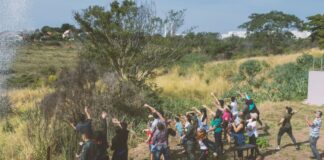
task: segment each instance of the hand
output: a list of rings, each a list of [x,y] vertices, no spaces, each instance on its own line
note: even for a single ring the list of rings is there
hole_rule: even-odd
[[[89,111],[89,107],[87,106],[86,105],[84,109],[86,113]]]
[[[144,104],[144,107],[148,108],[150,106],[148,104]]]
[[[104,119],[106,119],[108,115],[107,112],[103,111],[101,114],[101,118]]]
[[[114,118],[112,118],[112,123],[117,124],[119,124],[120,123],[118,119]]]

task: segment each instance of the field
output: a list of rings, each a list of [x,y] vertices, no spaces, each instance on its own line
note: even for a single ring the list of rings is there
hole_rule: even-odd
[[[32,146],[27,133],[26,119],[24,116],[27,111],[41,101],[45,95],[51,93],[54,89],[51,83],[56,80],[59,73],[64,67],[71,68],[77,63],[77,53],[78,49],[74,44],[66,43],[68,44],[40,45],[35,44],[22,47],[12,65],[13,75],[9,82],[13,86],[21,82],[25,82],[23,86],[13,87],[7,92],[13,109],[11,113],[0,123],[0,127],[3,128],[0,133],[0,159],[32,159],[35,148]],[[264,61],[269,65],[270,69],[283,64],[296,61],[297,57],[307,53],[316,57],[323,55],[323,50],[313,49],[298,53],[283,55],[247,58],[235,60],[194,62],[184,65],[180,63],[166,68],[162,68],[158,70],[158,75],[153,81],[162,89],[161,96],[169,101],[173,108],[169,108],[171,112],[183,113],[193,106],[204,104],[210,104],[210,93],[213,92],[220,97],[230,90],[233,85],[229,79],[238,73],[240,64],[252,59]],[[268,147],[263,148],[261,153],[260,159],[278,159],[301,160],[308,159],[311,153],[307,143],[308,135],[308,129],[304,121],[305,115],[311,115],[312,111],[317,110],[324,111],[324,109],[303,104],[302,101],[284,101],[276,102],[259,100],[261,101],[257,105],[261,112],[261,118],[269,127],[269,134],[265,134],[260,137]],[[287,105],[301,111],[292,118],[293,129],[297,142],[301,144],[301,150],[296,152],[288,137],[284,136],[282,142],[282,150],[278,152],[274,151],[276,135],[279,127],[276,124],[280,119]],[[146,159],[147,145],[139,141],[138,147],[130,149],[130,157],[134,159]],[[324,144],[319,142],[319,148],[322,154],[324,150]],[[14,131],[5,131],[9,124]],[[175,148],[175,141],[173,138],[171,148]],[[229,152],[225,155],[230,158],[233,154]],[[320,134],[324,137],[324,131]]]

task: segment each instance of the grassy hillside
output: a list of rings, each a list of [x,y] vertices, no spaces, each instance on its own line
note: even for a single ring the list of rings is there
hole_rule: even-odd
[[[30,126],[27,125],[28,117],[28,110],[35,107],[46,95],[52,92],[51,83],[55,81],[60,71],[65,67],[73,67],[76,65],[78,48],[74,45],[70,43],[58,44],[60,43],[53,43],[51,44],[35,44],[24,46],[20,49],[15,60],[12,65],[13,76],[7,81],[11,87],[8,94],[12,107],[12,112],[1,121],[0,126],[0,147],[0,159],[32,159],[36,154],[40,154],[38,148],[30,142],[30,138],[27,132]],[[237,87],[241,87],[247,85],[247,80],[235,81],[239,72],[241,64],[250,60],[256,60],[269,64],[261,72],[257,74],[256,79],[263,77],[267,78],[264,82],[271,81],[272,77],[268,77],[268,73],[277,67],[288,63],[295,62],[298,57],[304,54],[304,52],[292,54],[264,57],[257,57],[234,60],[220,61],[211,61],[206,57],[194,55],[189,55],[173,66],[166,68],[159,69],[157,77],[153,80],[162,90],[161,94],[165,101],[162,107],[172,112],[181,113],[185,112],[193,106],[210,103],[210,92],[214,92],[218,97],[225,97],[234,86],[233,82],[237,83]],[[294,118],[292,123],[296,126],[296,136],[298,141],[303,141],[307,139],[307,130],[303,122],[303,117],[309,114],[313,109],[311,106],[303,105],[299,101],[290,101],[280,102],[264,101],[258,105],[263,113],[261,118],[271,127],[270,134],[263,138],[270,147],[270,149],[263,149],[264,153],[272,154],[265,159],[280,159],[281,156],[286,155],[293,156],[295,160],[298,158],[291,149],[273,155],[271,147],[274,147],[276,134],[278,128],[275,124],[282,114],[284,106],[291,105],[302,112]],[[315,49],[304,51],[313,56],[317,57],[323,55],[323,50]],[[308,157],[309,149],[306,145],[302,145],[302,154]],[[256,93],[263,92],[264,88],[252,86],[252,88]],[[131,153],[134,159],[144,159],[133,155],[140,155],[135,148],[136,153]],[[283,145],[288,144],[288,139],[283,139]],[[61,156],[54,159],[64,159]],[[145,152],[143,147],[142,151]],[[146,145],[143,145],[147,149]]]

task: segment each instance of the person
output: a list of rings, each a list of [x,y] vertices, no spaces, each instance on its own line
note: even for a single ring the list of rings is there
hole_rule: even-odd
[[[149,109],[152,113],[157,115],[159,117],[159,121],[157,125],[156,124],[156,129],[153,133],[152,140],[152,145],[151,150],[153,153],[153,159],[156,160],[160,160],[161,156],[162,154],[164,158],[164,160],[170,160],[171,158],[171,157],[168,144],[168,138],[169,134],[171,134],[169,129],[167,125],[169,125],[168,124],[167,120],[163,117],[163,115],[154,108],[151,106],[147,104],[144,104],[144,107]]]
[[[237,101],[235,97],[231,97],[231,101],[230,105],[232,109],[231,110],[231,111],[235,120],[236,116],[237,117],[239,112],[238,111],[238,105]]]
[[[91,140],[90,136],[91,137],[88,133],[84,133],[83,132],[82,137],[84,144],[82,145],[82,149],[80,155],[75,156],[81,160],[93,160],[96,155],[96,148],[95,143]]]
[[[295,137],[293,135],[291,121],[290,123],[292,116],[298,111],[295,111],[290,107],[287,106],[286,109],[284,116],[280,121],[280,122],[277,124],[281,126],[278,133],[277,138],[277,150],[280,150],[280,146],[281,138],[286,132],[288,134],[292,141],[295,146],[296,150],[299,150],[299,146],[297,145]]]
[[[149,119],[147,126],[147,128],[142,131],[146,132],[147,137],[148,137],[146,141],[147,145],[148,143],[150,155],[150,160],[153,160],[153,153],[151,152],[152,142],[152,138],[153,134],[150,128],[152,127],[153,119],[153,115],[150,114],[148,117]]]
[[[107,150],[109,147],[108,143],[107,128],[108,130],[107,121],[107,112],[103,111],[101,114],[100,123],[100,128],[99,130],[94,132],[94,141],[96,145],[97,151],[97,153],[96,160],[108,160],[109,158]]]
[[[116,125],[117,126],[115,129],[115,135],[112,139],[112,141],[111,150],[113,151],[112,160],[128,160],[128,144],[127,144],[129,132],[127,129],[127,123],[123,122],[120,122],[118,119],[114,118],[112,119],[112,123]]]
[[[220,110],[217,110],[216,113],[212,113],[214,117],[212,121],[211,122],[211,128],[208,130],[213,132],[214,138],[216,145],[220,148],[218,154],[219,155],[224,152],[223,151],[222,132],[222,121],[221,114],[222,114]],[[206,108],[210,111],[212,111],[208,108]]]
[[[254,151],[256,151],[256,154],[259,154],[259,151],[257,145],[258,132],[257,127],[257,115],[256,113],[252,113],[251,115],[251,119],[247,120],[247,123],[246,128],[247,134],[249,138],[249,144],[255,145],[256,147],[255,149],[251,149],[251,155],[254,155]]]
[[[177,135],[179,136],[179,144],[181,144],[181,137],[182,137],[184,133],[183,132],[183,126],[179,118],[180,117],[175,117],[175,123],[176,121],[175,126],[175,127],[177,131]]]
[[[321,121],[322,116],[322,112],[321,111],[317,111],[316,113],[315,111],[315,118],[313,122],[309,121],[307,115],[306,118],[306,122],[308,126],[309,128],[310,126],[310,139],[309,137],[310,147],[311,149],[314,157],[311,157],[314,159],[321,160],[321,156],[318,151],[316,146],[319,138],[321,125],[322,125],[322,119]]]
[[[77,131],[77,132],[81,134],[85,134],[85,133],[89,135],[91,138],[92,134],[92,126],[91,122],[92,124],[91,116],[89,112],[89,108],[86,106],[84,109],[85,114],[81,113],[78,116],[78,122],[75,126],[75,123],[70,122],[71,127]]]
[[[235,140],[235,146],[237,147],[241,146],[245,144],[245,139],[244,135],[245,125],[244,120],[241,120],[240,124],[238,125],[234,125],[236,124],[232,123],[233,131],[233,133],[232,133]],[[243,150],[236,151],[238,152],[238,155],[239,159],[243,160]]]
[[[205,129],[204,128],[200,128],[197,133],[197,138],[199,145],[200,150],[200,154],[198,160],[207,160],[208,156],[208,148],[206,144],[205,143],[206,139],[207,141],[207,133]]]
[[[208,130],[208,119],[207,112],[206,108],[202,107],[199,111],[197,108],[193,107],[193,110],[197,111],[196,112],[200,117],[198,120],[198,127],[200,128],[204,128],[202,129]]]
[[[195,137],[197,129],[197,123],[196,125],[194,120],[193,122],[191,115],[190,114],[186,114],[186,118],[188,123],[186,129],[186,133],[181,138],[186,140],[185,148],[187,155],[187,159],[190,160],[196,160],[194,152],[195,152],[196,137]]]

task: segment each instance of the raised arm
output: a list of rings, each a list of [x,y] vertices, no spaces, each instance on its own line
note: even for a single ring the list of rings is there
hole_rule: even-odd
[[[278,122],[278,126],[282,124],[284,122],[284,118],[283,118]]]
[[[156,113],[160,119],[160,120],[165,121],[165,119],[160,112],[159,112],[153,107],[147,104],[144,104],[144,107],[149,109],[152,113]]]
[[[210,115],[211,113],[214,117],[216,115],[214,111],[212,109],[205,105],[202,106],[205,108],[206,108],[206,110],[210,112]]]
[[[234,123],[232,123],[233,129],[236,133],[237,132],[239,131],[243,128],[243,124],[240,124],[237,128]]]
[[[309,127],[313,126],[313,122],[309,121],[308,116],[306,116],[305,119],[308,127]]]
[[[195,107],[192,107],[193,110],[197,113],[199,114],[197,115],[199,115],[203,114]]]
[[[87,119],[91,119],[91,115],[90,115],[88,106],[85,106],[84,110],[86,115]]]

